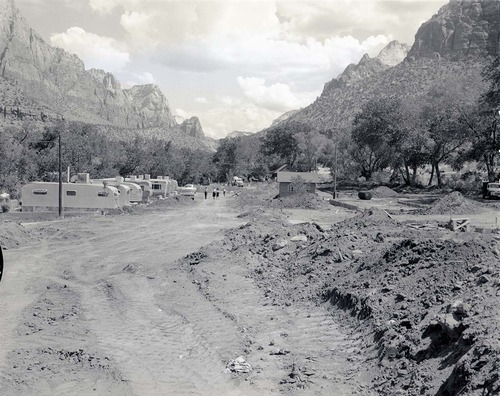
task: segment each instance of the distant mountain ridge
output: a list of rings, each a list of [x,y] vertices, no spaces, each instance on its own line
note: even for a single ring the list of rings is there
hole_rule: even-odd
[[[481,71],[490,56],[498,53],[500,45],[500,1],[469,0],[452,0],[444,6],[433,17],[419,28],[415,36],[415,41],[411,48],[403,44],[392,42],[374,59],[365,54],[358,64],[351,64],[337,77],[326,83],[322,93],[315,102],[285,119],[282,123],[304,123],[320,130],[339,131],[349,127],[354,116],[368,100],[386,97],[398,97],[404,100],[411,100],[426,93],[433,85],[445,82],[455,84],[476,97],[486,87],[481,77]]]
[[[31,28],[15,6],[14,0],[0,0],[0,89],[0,106],[29,114],[31,118],[52,120],[61,118],[106,126],[137,130],[160,128],[165,131],[165,138],[180,136],[176,133],[168,133],[173,130],[182,131],[174,118],[167,99],[158,86],[153,84],[137,85],[124,90],[113,74],[99,69],[85,70],[84,62],[76,56],[61,49],[50,46]],[[196,126],[188,131],[188,135],[193,138],[204,140],[205,136],[198,119]],[[214,143],[208,141],[207,147],[213,150]],[[185,144],[189,139],[182,139]]]

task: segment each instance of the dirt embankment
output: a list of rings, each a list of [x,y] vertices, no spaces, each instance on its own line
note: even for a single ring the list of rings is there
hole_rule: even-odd
[[[0,222],[0,246],[7,249],[25,246],[36,238],[33,234],[21,224],[13,221],[6,220]]]
[[[496,304],[500,295],[500,237],[494,234],[454,233],[444,228],[420,229],[397,222],[381,210],[369,210],[326,229],[314,224],[289,225],[279,213],[248,212],[248,223],[238,229],[227,232],[224,240],[215,248],[208,248],[190,264],[195,265],[216,255],[218,260],[230,260],[239,255],[245,255],[248,264],[248,273],[272,305],[287,306],[313,301],[319,305],[327,301],[347,315],[352,326],[366,333],[362,350],[356,353],[364,357],[356,364],[358,369],[374,372],[371,389],[382,395],[453,395],[500,394],[500,346],[496,340],[500,319]]]
[[[465,197],[459,192],[455,191],[440,198],[432,204],[429,208],[424,210],[422,214],[442,215],[445,214],[458,215],[478,213],[484,211],[484,209],[481,204]]]

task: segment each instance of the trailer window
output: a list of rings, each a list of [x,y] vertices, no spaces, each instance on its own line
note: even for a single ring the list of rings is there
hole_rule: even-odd
[[[67,196],[76,196],[77,194],[78,193],[74,190],[68,190],[66,193]]]
[[[43,189],[35,189],[34,191],[33,189],[33,194],[38,195],[47,195],[48,191],[49,190]]]
[[[103,192],[99,192],[96,194],[100,197],[106,197],[108,196],[108,192],[106,191],[101,191]]]
[[[161,184],[152,184],[152,189],[155,190],[160,190],[161,188]]]

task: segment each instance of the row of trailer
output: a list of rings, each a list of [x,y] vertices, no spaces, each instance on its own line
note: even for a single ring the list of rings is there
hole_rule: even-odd
[[[116,209],[141,203],[147,203],[154,199],[162,199],[177,194],[178,182],[165,176],[160,176],[151,179],[150,175],[132,176],[126,178],[119,176],[114,178],[98,179],[90,179],[89,174],[85,173],[74,177],[71,182],[62,183],[62,208],[73,210],[103,210]],[[23,186],[21,192],[22,212],[28,212],[50,210],[56,210],[59,206],[59,182],[32,182]]]

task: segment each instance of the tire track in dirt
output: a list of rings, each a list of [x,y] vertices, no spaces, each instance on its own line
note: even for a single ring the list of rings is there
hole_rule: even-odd
[[[238,394],[230,375],[224,372],[225,367],[224,360],[233,354],[226,352],[227,348],[236,349],[240,341],[237,328],[208,302],[200,296],[195,285],[181,273],[175,274],[175,269],[169,267],[172,261],[192,251],[215,238],[214,228],[222,228],[228,219],[221,219],[221,210],[209,213],[195,213],[196,222],[183,228],[181,232],[175,230],[175,225],[181,227],[185,220],[177,214],[155,215],[140,219],[148,225],[140,225],[127,231],[123,229],[121,217],[105,226],[122,227],[118,232],[110,230],[105,238],[96,237],[81,243],[82,254],[72,260],[73,275],[77,282],[88,286],[81,289],[83,304],[91,331],[99,340],[99,346],[107,354],[113,356],[118,368],[129,381],[136,394],[221,394]],[[63,252],[71,259],[72,250],[67,248]],[[173,270],[177,285],[169,280]],[[132,273],[125,272],[123,268],[129,268]],[[124,244],[132,239],[138,242]],[[105,323],[98,318],[106,318]]]
[[[64,279],[68,272],[58,256],[54,256],[51,242],[45,240],[40,244],[15,252],[17,257],[16,263],[21,274],[9,280],[8,286],[20,287],[23,291],[18,290],[14,298],[17,302],[19,295],[28,297],[30,301],[20,309],[9,309],[7,314],[17,316],[9,325],[12,331],[9,336],[4,332],[4,341],[1,348],[2,354],[2,378],[0,385],[0,394],[17,395],[35,394],[40,395],[106,393],[112,395],[120,395],[127,394],[127,386],[116,371],[108,364],[109,359],[94,348],[95,342],[88,333],[84,325],[85,320],[80,311],[78,287]],[[2,301],[9,301],[10,295],[2,295]],[[1,322],[9,317],[2,315]]]
[[[341,329],[327,307],[302,304],[286,306],[273,305],[249,275],[249,264],[244,257],[239,257],[230,264],[224,259],[203,261],[194,267],[187,268],[192,279],[209,278],[208,288],[200,290],[203,295],[228,315],[242,331],[247,349],[246,357],[248,362],[254,366],[254,371],[248,376],[254,388],[263,392],[271,390],[283,392],[287,394],[298,392],[303,395],[314,394],[329,394],[337,396],[358,395],[372,395],[366,385],[368,383],[357,370],[356,359],[362,359],[357,354],[359,341]],[[301,374],[301,380],[290,380],[290,374],[294,365],[308,374]]]

